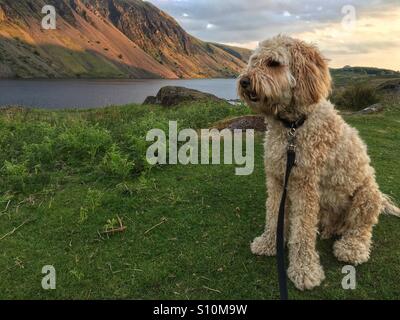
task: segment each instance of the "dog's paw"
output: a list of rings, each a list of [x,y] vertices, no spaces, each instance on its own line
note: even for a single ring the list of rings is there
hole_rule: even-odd
[[[310,290],[320,285],[323,280],[325,279],[325,275],[322,266],[318,263],[315,262],[310,264],[301,266],[297,265],[291,265],[288,270],[288,276],[289,278],[299,290],[303,291],[306,290]]]
[[[364,263],[368,261],[370,257],[370,243],[368,240],[366,243],[359,240],[360,239],[348,238],[343,238],[336,241],[333,247],[334,254],[338,260],[343,262],[352,264],[357,265]]]
[[[256,255],[263,256],[261,255],[271,256],[275,256],[276,254],[276,246],[274,242],[269,240],[265,235],[262,235],[262,236],[255,238],[253,242],[252,242],[250,246],[251,248],[251,252]]]

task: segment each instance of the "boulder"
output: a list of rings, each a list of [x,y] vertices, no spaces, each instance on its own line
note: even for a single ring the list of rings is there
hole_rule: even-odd
[[[243,104],[242,100],[238,99],[230,99],[226,101],[229,101],[227,102],[233,105],[239,105]]]
[[[143,104],[152,104],[159,105],[167,107],[174,106],[178,105],[184,102],[197,101],[202,101],[209,100],[217,102],[226,102],[226,100],[221,99],[212,94],[206,93],[192,89],[176,86],[167,86],[160,89],[156,96],[151,96],[147,97]]]
[[[228,129],[232,130],[239,129],[243,130],[254,129],[255,131],[264,132],[267,130],[265,121],[265,117],[260,115],[250,115],[246,116],[243,116],[235,118],[224,120],[216,124],[214,127],[219,130]]]
[[[357,112],[359,114],[371,114],[380,112],[384,110],[384,106],[382,104],[378,103],[376,104],[374,104],[362,110]]]
[[[152,105],[157,104],[157,98],[154,96],[148,96],[143,103],[145,105]]]

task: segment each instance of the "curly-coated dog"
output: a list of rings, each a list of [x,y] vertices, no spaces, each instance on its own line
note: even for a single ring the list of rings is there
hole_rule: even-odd
[[[372,230],[377,223],[380,213],[384,212],[399,216],[400,210],[379,190],[366,148],[357,131],[346,123],[327,99],[331,90],[331,79],[327,62],[316,47],[299,40],[280,35],[260,43],[238,81],[238,90],[240,97],[254,110],[265,115],[268,128],[265,141],[265,166],[268,196],[266,204],[267,212],[265,232],[251,243],[251,249],[254,254],[272,256],[276,254],[276,234],[278,213],[283,190],[288,140],[288,128],[283,124],[305,118],[305,122],[297,131],[297,162],[292,172],[287,193],[285,238],[289,248],[289,259],[288,276],[299,290],[311,289],[324,281],[324,274],[316,247],[316,241],[319,231],[323,238],[339,236],[333,246],[334,255],[341,261],[356,265],[366,262],[370,258]]]

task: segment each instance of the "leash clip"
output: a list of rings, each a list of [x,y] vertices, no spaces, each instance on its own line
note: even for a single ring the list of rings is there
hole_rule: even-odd
[[[293,127],[288,131],[288,151],[296,152],[296,135],[297,134],[296,129],[297,128]]]

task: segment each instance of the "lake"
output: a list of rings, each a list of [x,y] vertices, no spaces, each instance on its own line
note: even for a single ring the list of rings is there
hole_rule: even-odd
[[[122,105],[132,103],[142,103],[148,95],[156,95],[161,87],[169,85],[177,86],[181,86],[213,94],[221,98],[228,99],[237,99],[235,79],[204,79],[182,80],[96,80],[85,80],[0,80],[0,106],[9,105],[13,105],[51,109],[72,108],[95,108],[113,105]]]

